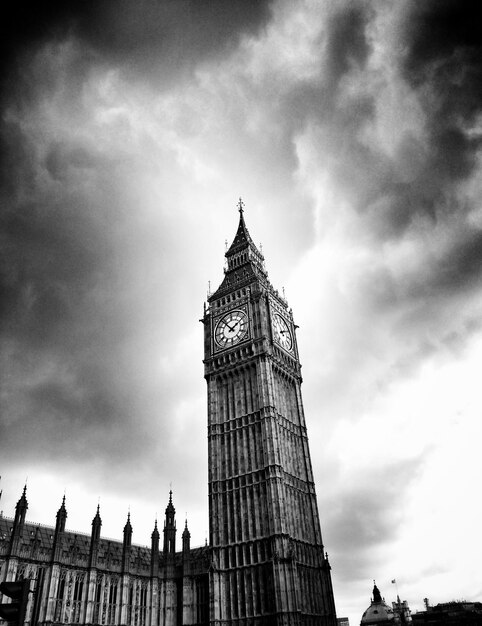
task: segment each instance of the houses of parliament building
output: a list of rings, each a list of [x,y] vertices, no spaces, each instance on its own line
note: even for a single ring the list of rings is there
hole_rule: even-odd
[[[208,418],[209,545],[191,549],[187,522],[176,544],[176,522],[172,491],[169,495],[162,529],[153,528],[150,548],[132,544],[132,529],[128,515],[121,542],[102,538],[99,506],[94,517],[90,534],[66,530],[67,509],[64,496],[52,527],[27,522],[27,494],[24,488],[12,518],[0,516],[0,582],[30,579],[30,593],[26,616],[28,626],[74,625],[131,626],[337,626],[329,561],[323,547],[301,392],[301,372],[292,310],[270,283],[261,252],[253,242],[245,224],[243,206],[239,201],[239,227],[226,255],[223,281],[204,306],[204,374],[207,384]]]

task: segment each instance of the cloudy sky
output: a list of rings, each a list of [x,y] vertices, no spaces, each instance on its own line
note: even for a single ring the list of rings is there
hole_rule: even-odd
[[[482,318],[481,50],[477,48],[475,2],[456,1],[208,0],[77,1],[15,14],[4,27],[1,43],[1,263],[0,270],[1,412],[0,437],[1,509],[10,517],[28,476],[29,520],[51,524],[66,491],[69,529],[88,532],[99,498],[105,536],[120,538],[129,506],[136,544],[148,544],[156,515],[162,518],[171,484],[180,526],[187,512],[194,545],[204,544],[207,533],[207,459],[205,383],[203,379],[201,314],[209,282],[214,290],[221,281],[226,239],[230,244],[237,227],[236,201],[243,196],[247,225],[255,242],[262,244],[272,284],[285,290],[297,323],[304,378],[303,392],[325,544],[330,556],[338,612],[356,625],[368,604],[374,578],[388,602],[399,593],[416,611],[426,596],[434,603],[463,598],[482,601],[480,525]]]

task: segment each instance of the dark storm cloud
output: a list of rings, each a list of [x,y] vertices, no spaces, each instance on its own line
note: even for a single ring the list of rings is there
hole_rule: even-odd
[[[438,203],[457,181],[465,179],[473,170],[480,145],[480,133],[472,132],[472,127],[482,107],[482,55],[477,30],[476,2],[461,3],[451,0],[442,2],[412,3],[406,11],[399,30],[399,41],[395,42],[405,52],[399,59],[401,75],[416,91],[427,117],[428,143],[423,150],[424,159],[414,179],[406,183],[400,180],[398,159],[410,158],[422,149],[416,137],[407,135],[397,159],[391,162],[358,141],[357,134],[374,117],[374,105],[379,93],[370,90],[364,93],[359,89],[347,97],[343,92],[342,78],[352,79],[363,70],[372,51],[370,28],[374,13],[369,5],[348,5],[336,10],[328,21],[327,42],[323,49],[326,72],[321,85],[301,85],[297,100],[308,117],[314,113],[324,123],[331,123],[328,139],[338,139],[338,151],[343,158],[341,171],[335,174],[353,190],[353,199],[361,211],[382,196],[393,198],[393,203],[381,218],[392,224],[394,234],[400,233],[410,222],[411,216],[419,212],[435,216]],[[363,176],[367,181],[361,185]]]
[[[399,241],[422,225],[435,250],[432,258],[421,260],[427,267],[395,288],[384,269],[382,277],[389,291],[385,293],[379,284],[372,283],[373,306],[394,304],[423,292],[427,297],[472,289],[479,284],[482,271],[479,227],[468,219],[469,213],[476,208],[475,199],[465,186],[480,166],[481,132],[477,125],[482,109],[482,51],[477,32],[478,19],[476,2],[459,3],[454,0],[438,2],[411,3],[399,8],[396,27],[382,35],[388,40],[376,40],[384,30],[376,23],[378,9],[375,5],[346,3],[336,4],[327,20],[327,30],[318,47],[324,70],[317,80],[300,81],[286,97],[285,119],[291,120],[291,131],[295,136],[308,126],[312,129],[312,144],[316,145],[319,171],[330,173],[330,179],[360,216],[365,236],[374,245]],[[401,132],[394,150],[385,151],[382,135],[370,142],[365,139],[376,124],[382,106],[380,77],[369,63],[377,48],[391,51],[390,81],[397,81],[401,95],[406,84],[416,100],[419,109],[417,124]],[[436,236],[445,230],[451,240],[436,245]],[[391,114],[396,125],[396,107],[406,104],[394,102]]]
[[[482,285],[482,232],[476,229],[465,228],[460,232],[454,232],[451,242],[444,250],[442,259],[435,256],[426,260],[426,266],[399,295],[422,301],[423,299],[432,297],[436,298],[445,293],[451,293],[456,295],[467,290],[475,291]]]
[[[103,62],[135,72],[137,77],[143,74],[166,77],[171,74],[167,67],[178,72],[184,67],[192,67],[201,60],[234,48],[243,34],[255,32],[265,24],[270,16],[270,2],[255,0],[146,0],[139,1],[123,0],[114,2],[110,0],[57,1],[47,4],[32,4],[27,11],[23,5],[11,5],[8,16],[4,16],[1,48],[3,88],[14,85],[20,70],[30,54],[48,42],[76,38],[86,45],[86,54],[96,58],[96,62]]]
[[[114,69],[121,72],[126,78],[158,93],[206,60],[222,57],[236,47],[243,35],[260,31],[271,16],[270,1],[250,0],[142,0],[138,2],[123,0],[116,2],[109,0],[73,0],[65,2],[55,1],[47,5],[33,4],[26,10],[23,5],[13,6],[4,17],[0,47],[0,93],[3,116],[0,128],[0,182],[3,189],[18,190],[17,166],[27,167],[35,147],[26,143],[25,138],[7,113],[11,109],[24,111],[44,97],[52,96],[62,85],[64,94],[73,110],[81,107],[83,85],[94,68]],[[69,42],[76,48],[64,66],[49,63],[49,55],[61,57],[55,47]],[[46,167],[53,173],[65,156],[83,158],[81,154],[59,155],[53,148]],[[27,176],[23,183],[29,185]]]
[[[5,295],[4,324],[22,325],[25,336],[34,344],[66,340],[61,331],[63,322],[67,322],[75,313],[86,288],[94,284],[96,272],[109,256],[109,244],[96,228],[96,221],[85,205],[85,198],[69,191],[49,191],[40,186],[35,189],[33,181],[38,175],[30,155],[22,163],[13,149],[8,170],[10,183],[4,191],[4,202],[0,217],[2,244],[2,289]],[[59,177],[60,165],[55,166],[51,151],[47,158],[49,171]],[[67,167],[64,159],[62,167]]]
[[[468,284],[475,287],[479,287],[482,280],[482,231],[475,231],[467,234],[463,241],[462,246],[455,243],[447,255],[445,272],[437,275],[436,287],[445,288],[456,289]]]
[[[395,232],[400,232],[400,225],[405,226],[415,214],[424,214],[430,217],[434,222],[445,217],[446,212],[458,212],[463,216],[471,207],[456,197],[457,185],[465,180],[473,173],[481,143],[481,133],[473,127],[482,108],[482,49],[478,35],[478,5],[474,2],[459,3],[454,0],[444,0],[440,2],[412,3],[402,24],[401,37],[404,52],[400,60],[400,74],[414,89],[425,112],[427,137],[425,141],[425,155],[420,170],[410,184],[401,185],[401,194],[392,188],[387,190],[394,196],[395,202],[387,217]],[[459,243],[473,248],[473,235],[469,233],[467,241]],[[401,225],[398,216],[403,212],[408,216]],[[467,267],[469,277],[476,268]],[[462,250],[459,255],[468,258]]]
[[[136,165],[116,156],[100,154],[96,148],[74,141],[61,142],[47,135],[35,145],[29,132],[22,133],[21,124],[9,123],[6,135],[11,148],[7,154],[2,209],[0,214],[1,248],[0,290],[2,297],[0,316],[2,359],[2,457],[17,463],[19,446],[31,460],[48,461],[54,450],[56,457],[85,462],[102,451],[109,463],[118,464],[150,446],[142,418],[138,416],[139,390],[136,386],[137,364],[129,346],[139,325],[148,329],[151,321],[137,305],[137,293],[146,279],[134,269],[133,276],[125,275],[134,250],[141,239],[145,251],[165,241],[165,250],[170,250],[168,235],[136,224],[136,214],[129,213],[130,200],[123,182]],[[161,280],[165,270],[160,266],[158,272]]]
[[[18,452],[20,447],[31,463],[48,463],[54,450],[56,461],[63,459],[73,463],[89,463],[98,459],[100,450],[111,467],[120,466],[127,461],[138,457],[141,449],[147,454],[153,445],[141,421],[137,420],[137,408],[128,391],[123,391],[116,380],[106,374],[95,362],[89,364],[80,356],[75,365],[66,357],[62,363],[59,353],[52,350],[51,357],[57,365],[63,365],[69,373],[66,377],[62,371],[56,371],[55,376],[32,384],[15,398],[11,398],[12,405],[4,420],[5,429],[2,438],[2,456],[4,462],[19,463]],[[25,382],[25,367],[18,371],[11,359],[10,366],[14,366],[13,373],[22,375]],[[30,359],[35,360],[36,355],[31,351]],[[41,366],[37,361],[37,369]]]
[[[480,107],[480,57],[478,53],[480,46],[480,32],[476,18],[479,5],[475,0],[466,0],[461,3],[454,0],[431,0],[422,4],[413,2],[403,25],[405,30],[404,36],[409,46],[403,51],[403,67],[406,77],[413,85],[421,86],[428,78],[437,90],[452,102],[452,107],[471,113]],[[458,90],[462,86],[464,90],[464,98],[459,97]],[[449,85],[455,89],[448,90]]]
[[[461,3],[451,0],[444,0],[440,2],[414,3],[403,25],[405,46],[401,61],[401,73],[417,92],[427,112],[430,151],[428,155],[427,176],[436,176],[442,189],[464,179],[472,172],[476,162],[476,156],[481,144],[481,132],[471,132],[482,109],[482,48],[478,30],[478,4],[472,1]]]

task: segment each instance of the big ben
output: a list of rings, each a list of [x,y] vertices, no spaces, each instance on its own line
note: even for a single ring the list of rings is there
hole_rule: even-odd
[[[261,252],[253,242],[245,223],[243,204],[240,199],[238,229],[231,245],[225,254],[227,263],[223,282],[209,298],[204,314],[205,364],[208,398],[208,435],[209,505],[211,561],[209,587],[211,626],[238,624],[285,626],[312,625],[335,626],[336,619],[330,568],[323,546],[301,394],[301,371],[293,315],[286,301],[270,283]]]

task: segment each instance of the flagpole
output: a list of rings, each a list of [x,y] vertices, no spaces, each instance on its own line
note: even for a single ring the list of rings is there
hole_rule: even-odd
[[[392,579],[392,584],[395,584],[397,596],[397,601],[400,601],[399,597],[398,586],[396,579]]]

